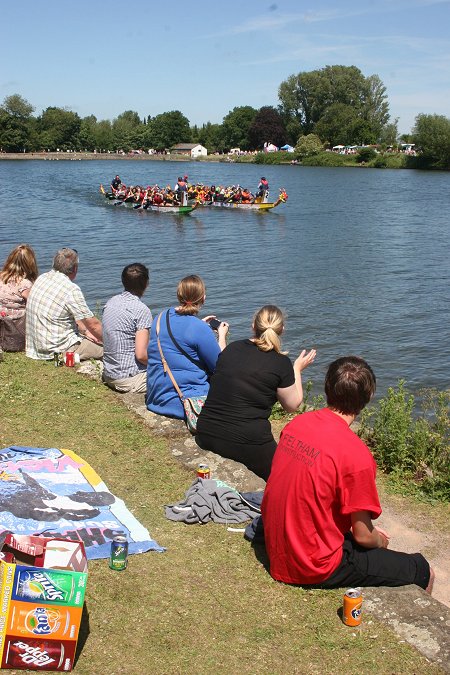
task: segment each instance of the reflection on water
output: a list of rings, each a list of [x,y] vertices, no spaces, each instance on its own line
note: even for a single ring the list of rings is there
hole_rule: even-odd
[[[174,184],[179,173],[188,173],[190,181],[220,184],[240,184],[255,190],[262,169],[255,165],[157,162],[105,161],[81,162],[1,161],[2,206],[0,228],[0,261],[4,260],[11,247],[24,240],[36,249],[41,272],[49,269],[54,252],[63,245],[76,247],[80,253],[80,270],[77,279],[92,309],[121,290],[120,275],[124,265],[139,260],[151,267],[151,287],[144,298],[154,311],[175,302],[176,282],[186,274],[199,273],[207,283],[206,313],[214,313],[231,323],[231,340],[248,335],[254,311],[264,303],[280,304],[288,314],[285,343],[293,358],[302,347],[317,347],[319,357],[308,373],[319,390],[326,366],[333,358],[350,352],[365,356],[377,374],[380,393],[403,377],[414,392],[423,386],[449,387],[450,377],[449,321],[450,254],[449,197],[450,173],[303,168],[298,166],[264,167],[273,197],[283,185],[289,193],[289,202],[270,212],[253,213],[245,211],[200,208],[188,216],[166,215],[111,206],[98,192],[100,181],[107,185],[117,172],[127,184]]]

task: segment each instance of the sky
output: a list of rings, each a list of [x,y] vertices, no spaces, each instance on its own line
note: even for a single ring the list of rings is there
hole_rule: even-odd
[[[377,74],[386,86],[392,120],[399,117],[399,133],[409,133],[418,113],[450,115],[450,0],[256,0],[217,2],[199,0],[163,2],[135,0],[131,3],[106,2],[102,0],[52,0],[9,2],[5,0],[1,8],[0,69],[0,103],[11,94],[18,93],[34,106],[36,115],[49,106],[68,108],[83,117],[94,113],[98,120],[113,119],[126,110],[135,110],[141,118],[179,109],[194,124],[221,123],[225,115],[236,106],[278,106],[278,86],[291,75],[332,65],[357,66],[365,76]]]

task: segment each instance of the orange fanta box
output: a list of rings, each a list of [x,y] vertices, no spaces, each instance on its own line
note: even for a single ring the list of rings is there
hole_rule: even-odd
[[[78,607],[44,604],[35,604],[15,601],[11,604],[6,629],[6,634],[22,637],[39,637],[49,639],[76,640],[81,620],[82,608]]]

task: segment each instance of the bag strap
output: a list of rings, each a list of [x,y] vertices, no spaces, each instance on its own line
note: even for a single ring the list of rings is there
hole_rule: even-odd
[[[156,327],[156,332],[158,348],[160,353],[162,363],[164,372],[168,374],[174,387],[178,394],[182,402],[184,402],[184,397],[175,379],[165,358],[162,349],[159,337],[161,316],[162,316],[162,311],[158,317]]]
[[[189,355],[178,343],[173,335],[170,324],[169,317],[169,310],[167,310],[166,315],[166,324],[168,333],[172,341],[179,351],[191,362],[200,369],[206,371],[201,361],[196,360]]]

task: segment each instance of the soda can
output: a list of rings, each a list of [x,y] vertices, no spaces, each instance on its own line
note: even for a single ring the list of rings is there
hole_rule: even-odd
[[[54,352],[54,366],[57,367],[62,366],[63,364],[63,357],[62,353],[58,352]]]
[[[112,570],[121,571],[125,570],[127,566],[128,550],[128,542],[125,536],[119,535],[115,536],[111,543],[111,548],[109,566]]]
[[[209,466],[206,464],[200,464],[197,469],[197,475],[199,478],[206,479],[210,479],[211,477],[211,472]]]
[[[362,602],[363,600],[361,591],[352,587],[351,589],[347,590],[344,596],[343,603],[343,623],[348,626],[358,626],[361,624],[362,616]]]
[[[65,365],[68,367],[74,367],[75,363],[75,353],[72,351],[67,351],[65,355]]]

